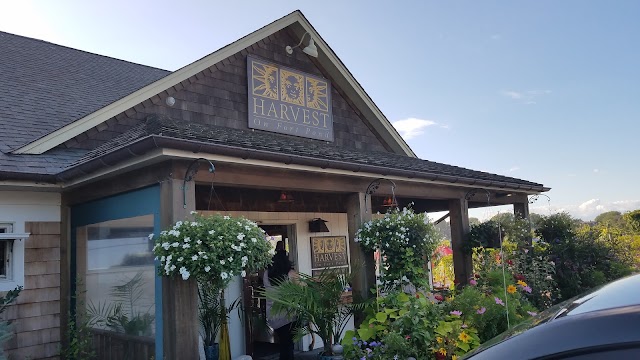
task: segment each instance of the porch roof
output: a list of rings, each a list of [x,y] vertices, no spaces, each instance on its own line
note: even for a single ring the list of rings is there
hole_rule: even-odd
[[[65,180],[95,171],[107,164],[112,164],[131,157],[137,156],[156,148],[169,148],[194,151],[204,153],[228,155],[246,159],[255,159],[277,161],[287,164],[299,164],[325,168],[378,173],[382,175],[392,175],[482,187],[486,186],[517,190],[529,193],[535,193],[550,190],[541,184],[515,178],[483,172],[387,152],[367,152],[338,147],[331,144],[315,141],[310,141],[299,137],[283,135],[261,131],[253,131],[178,121],[166,116],[152,115],[143,123],[88,153],[59,174],[60,179]]]

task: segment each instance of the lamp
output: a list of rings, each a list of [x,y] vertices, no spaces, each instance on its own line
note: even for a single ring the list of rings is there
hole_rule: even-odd
[[[309,43],[302,51],[308,55],[314,57],[318,57],[318,51],[316,46],[315,45],[314,41],[309,32],[306,32],[302,37],[298,45],[294,46],[295,47],[287,46],[285,48],[287,54],[292,55],[293,53],[293,49],[300,47],[306,35],[309,34]]]
[[[326,232],[330,232],[326,224],[327,221],[320,218],[316,218],[309,221],[309,232],[311,233]]]
[[[278,203],[289,203],[294,202],[294,198],[293,197],[290,193],[283,191],[282,190],[278,200]]]

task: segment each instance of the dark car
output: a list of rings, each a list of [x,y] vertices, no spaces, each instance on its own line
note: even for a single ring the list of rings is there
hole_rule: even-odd
[[[612,282],[586,294],[551,307],[530,320],[520,324],[482,345],[472,353],[466,355],[463,359],[476,360],[487,360],[554,359],[579,360],[610,359],[615,360],[640,359],[640,273]]]

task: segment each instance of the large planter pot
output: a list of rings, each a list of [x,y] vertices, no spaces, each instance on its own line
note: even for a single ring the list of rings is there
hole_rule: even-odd
[[[216,344],[208,346],[205,347],[205,359],[208,360],[218,360],[219,356],[219,344],[216,343]]]
[[[332,347],[333,355],[326,355],[322,352],[318,355],[317,359],[320,360],[342,360],[343,358],[343,349],[342,345],[338,344],[334,344]]]

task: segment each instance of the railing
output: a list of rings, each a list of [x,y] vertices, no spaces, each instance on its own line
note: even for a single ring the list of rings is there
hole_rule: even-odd
[[[93,337],[93,345],[97,356],[97,360],[149,360],[155,357],[155,342],[154,338],[139,336],[129,335],[122,333],[98,329],[91,329]]]

